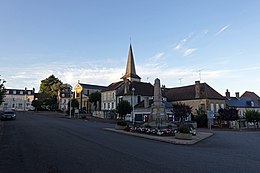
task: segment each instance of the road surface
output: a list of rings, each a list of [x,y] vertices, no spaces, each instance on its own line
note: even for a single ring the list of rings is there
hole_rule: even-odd
[[[55,116],[48,116],[30,113],[18,113],[16,121],[3,121],[4,126],[0,135],[0,173],[7,173],[72,173],[88,172],[121,173],[127,172],[142,173],[165,172],[174,173],[185,172],[189,173],[204,172],[246,172],[259,173],[260,169],[260,132],[247,132],[215,131],[215,135],[195,145],[176,145],[111,132],[103,130],[106,127],[113,127],[113,124],[62,118]]]

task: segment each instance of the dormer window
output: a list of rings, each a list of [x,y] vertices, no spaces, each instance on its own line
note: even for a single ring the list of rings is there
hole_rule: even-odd
[[[255,102],[251,101],[251,107],[254,107],[254,103]]]

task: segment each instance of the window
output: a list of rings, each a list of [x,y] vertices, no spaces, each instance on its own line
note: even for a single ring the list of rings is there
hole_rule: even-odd
[[[210,110],[214,112],[214,104],[211,103],[210,106]]]
[[[14,105],[13,103],[12,108],[15,108],[15,104]]]
[[[18,104],[18,109],[22,109],[23,104],[21,103]]]
[[[6,94],[9,94],[9,90],[6,90]]]
[[[106,103],[104,103],[104,109],[106,109]]]
[[[13,94],[16,94],[16,90],[15,91],[14,89]]]
[[[221,104],[221,108],[224,109],[224,104]]]
[[[13,98],[13,102],[15,102],[15,98]]]
[[[216,112],[218,112],[219,108],[219,104],[216,104]]]
[[[28,95],[31,95],[31,91],[28,91]]]
[[[108,109],[110,109],[110,103],[108,103]]]
[[[20,94],[23,95],[23,91],[20,91]]]
[[[90,93],[89,89],[88,91],[87,89],[87,95],[91,94]]]
[[[114,102],[112,102],[112,109],[114,109]]]

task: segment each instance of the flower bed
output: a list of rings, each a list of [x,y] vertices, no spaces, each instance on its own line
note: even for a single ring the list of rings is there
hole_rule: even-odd
[[[137,133],[141,133],[151,135],[166,136],[174,136],[175,134],[175,130],[173,129],[160,129],[154,128],[138,127],[129,127],[125,129],[127,131]]]

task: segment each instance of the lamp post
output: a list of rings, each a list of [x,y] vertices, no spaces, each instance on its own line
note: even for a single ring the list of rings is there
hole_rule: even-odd
[[[72,86],[70,85],[66,86],[68,87],[69,93],[69,99],[70,97],[69,102],[70,104],[69,115],[71,119],[71,108],[72,104],[71,101],[72,103],[71,94]]]
[[[134,114],[134,94],[135,88],[133,86],[132,91],[132,105],[133,109],[132,114],[132,121],[134,127],[134,117],[135,119]]]

